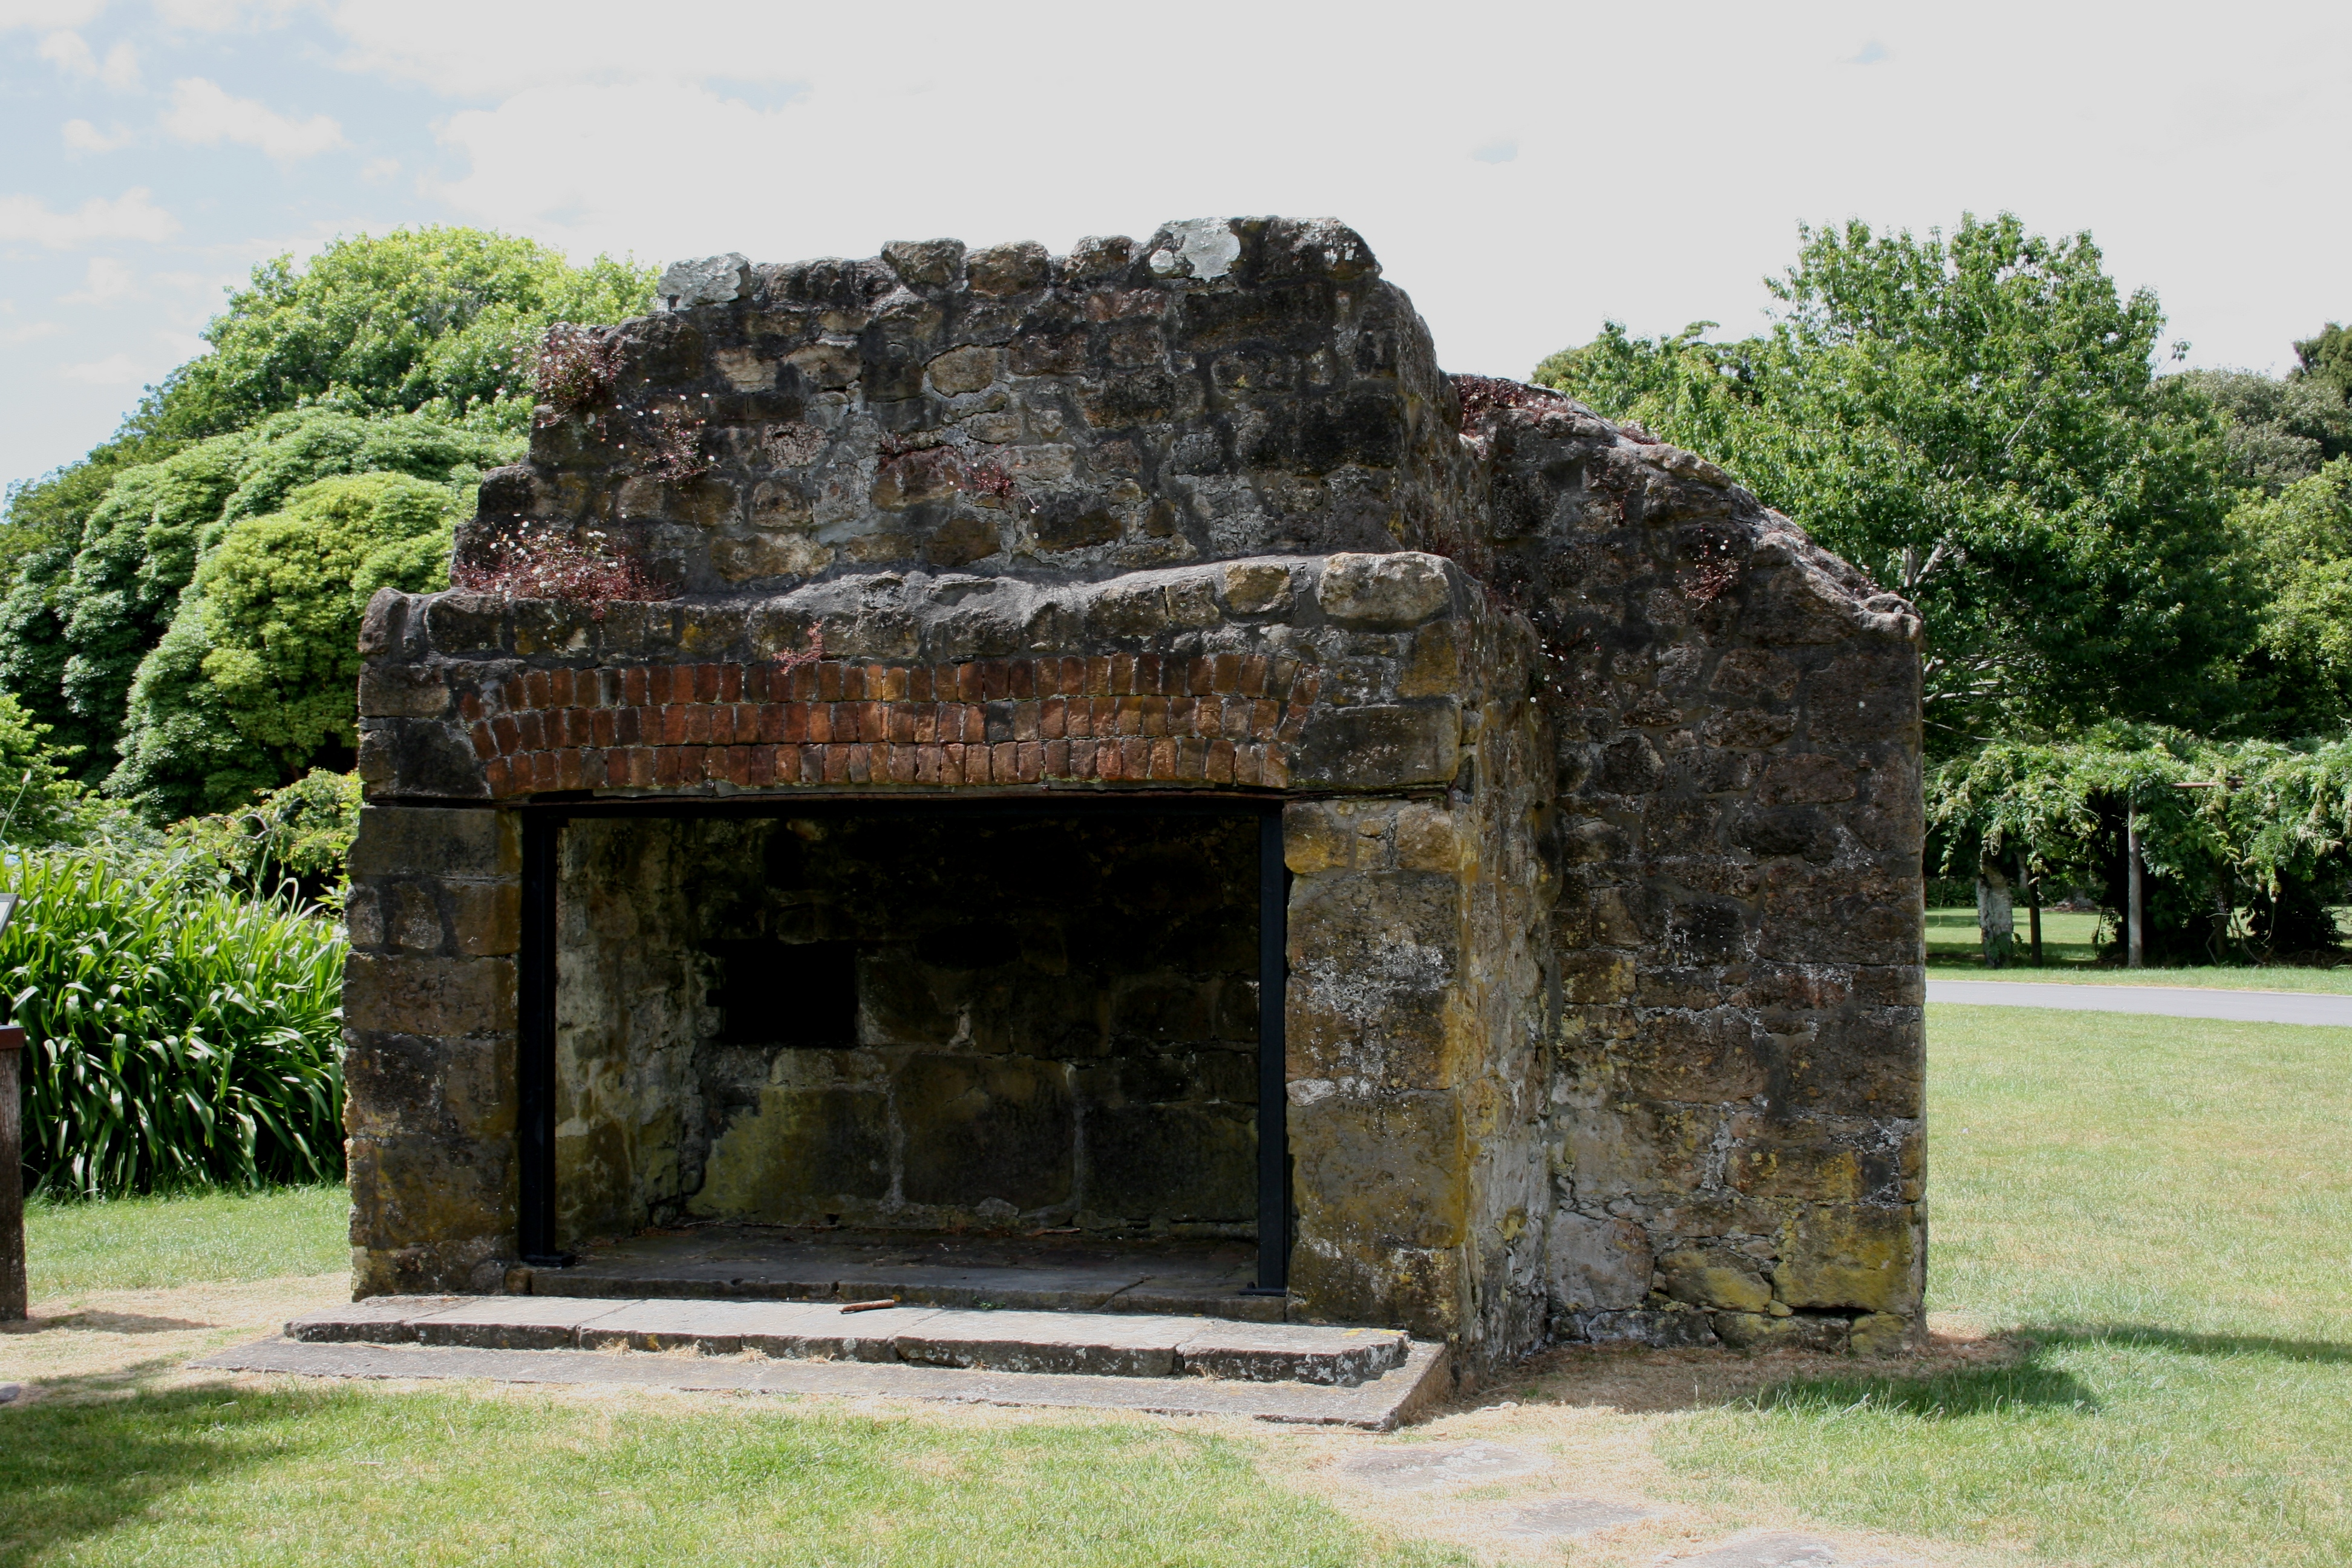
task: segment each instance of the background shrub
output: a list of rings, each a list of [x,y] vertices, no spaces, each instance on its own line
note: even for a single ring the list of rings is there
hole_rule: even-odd
[[[19,853],[0,870],[0,884],[24,897],[0,949],[16,1021],[26,1027],[25,1172],[29,1187],[54,1196],[116,1196],[166,1189],[332,1180],[342,1173],[340,979],[345,944],[335,926],[284,896],[256,900],[189,875],[195,862],[56,848]]]

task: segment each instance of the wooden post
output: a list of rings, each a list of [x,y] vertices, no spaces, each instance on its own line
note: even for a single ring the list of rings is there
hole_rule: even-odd
[[[2145,927],[2142,857],[2136,807],[2126,805],[2127,891],[2126,912],[2127,967],[2137,969],[2144,967]]]
[[[21,1058],[26,1034],[21,1026],[0,1026],[0,1321],[22,1321],[29,1314],[28,1282],[24,1230],[24,1194],[21,1140]]]

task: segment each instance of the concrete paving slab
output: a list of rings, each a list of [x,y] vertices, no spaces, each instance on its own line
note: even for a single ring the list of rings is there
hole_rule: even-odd
[[[1719,1547],[1696,1556],[1671,1559],[1672,1568],[1798,1568],[1810,1564],[1834,1564],[1841,1561],[1835,1543],[1821,1538],[1790,1532],[1769,1532]]]
[[[1927,1002],[2112,1012],[2212,1019],[2327,1026],[2352,1026],[2352,996],[2296,993],[2117,984],[2014,981],[1961,981],[1929,979],[1927,984]]]
[[[1385,1432],[1418,1415],[1450,1387],[1444,1345],[1415,1343],[1404,1364],[1355,1388],[1179,1377],[1164,1379],[1007,1373],[936,1367],[844,1362],[693,1358],[577,1351],[505,1351],[448,1346],[314,1343],[270,1338],[201,1358],[193,1368],[358,1379],[469,1379],[530,1384],[604,1384],[698,1392],[911,1398],[1023,1406],[1112,1408],[1175,1415],[1223,1415],[1282,1423],[1328,1425]]]
[[[1591,1499],[1571,1497],[1553,1499],[1515,1509],[1506,1521],[1493,1527],[1493,1533],[1510,1539],[1555,1540],[1581,1538],[1610,1528],[1662,1516],[1664,1510],[1658,1508]]]
[[[1409,1337],[1400,1331],[1193,1321],[1200,1326],[1177,1347],[1177,1365],[1181,1371],[1201,1375],[1257,1381],[1292,1381],[1352,1386],[1402,1363],[1410,1346]]]
[[[1549,1458],[1496,1444],[1475,1440],[1453,1446],[1405,1446],[1376,1449],[1350,1456],[1338,1465],[1338,1473],[1362,1485],[1391,1490],[1419,1490],[1464,1482],[1486,1482],[1530,1473],[1550,1467]]]

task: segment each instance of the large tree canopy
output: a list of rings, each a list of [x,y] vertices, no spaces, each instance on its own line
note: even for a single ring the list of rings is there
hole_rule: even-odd
[[[122,469],[164,458],[190,441],[233,431],[271,414],[320,404],[354,414],[425,412],[446,420],[521,431],[530,405],[520,377],[525,356],[556,321],[604,324],[644,312],[650,305],[653,270],[601,256],[581,268],[530,240],[466,227],[426,227],[337,240],[300,267],[285,255],[260,265],[204,331],[212,352],[180,367],[148,394],[114,437],[79,462],[11,491],[0,555],[15,555],[45,543],[71,542]]]
[[[1987,222],[1966,216],[1951,235],[1877,234],[1862,223],[1803,232],[1797,263],[1768,286],[1778,305],[1767,332],[1733,342],[1703,342],[1704,321],[1670,339],[1638,339],[1612,321],[1594,342],[1544,360],[1535,379],[1713,458],[1835,550],[1917,601],[1929,632],[1927,690],[1931,721],[1948,740],[1993,722],[2084,722],[2105,715],[2141,716],[2192,725],[2221,722],[2233,701],[2234,657],[2251,642],[2254,613],[2224,522],[2232,499],[2221,420],[2205,396],[2156,373],[2162,318],[2152,294],[2119,295],[2088,235],[2046,239],[2006,215]]]
[[[335,476],[403,475],[438,493],[437,511],[462,511],[481,469],[518,456],[529,418],[526,358],[553,322],[608,323],[648,308],[652,272],[603,257],[577,268],[533,242],[467,228],[426,228],[336,241],[301,267],[284,257],[261,266],[205,332],[213,352],[175,370],[89,458],[10,494],[0,553],[12,579],[0,609],[0,680],[72,755],[82,782],[131,789],[152,809],[226,805],[222,736],[236,736],[255,784],[283,784],[331,743],[268,738],[251,691],[237,724],[217,714],[191,728],[192,696],[156,671],[139,677],[153,694],[139,722],[135,763],[117,770],[133,676],[160,647],[202,564],[246,521],[282,513],[323,527],[324,513],[289,508],[295,493]],[[205,680],[235,681],[253,673],[226,653]],[[326,699],[347,716],[353,699],[347,680]],[[194,750],[178,755],[172,736],[184,734]],[[172,645],[185,662],[192,632]]]
[[[322,479],[293,493],[281,510],[233,521],[205,555],[161,642],[141,663],[129,695],[123,759],[107,786],[158,820],[234,808],[319,764],[347,770],[355,746],[359,626],[365,603],[382,586],[421,592],[445,586],[460,492],[399,473],[378,472]]]
[[[322,408],[270,416],[249,428],[193,444],[162,462],[132,466],[119,473],[82,529],[78,547],[52,545],[27,557],[0,608],[0,687],[15,693],[63,746],[79,747],[78,773],[93,786],[113,769],[132,676],[164,631],[198,565],[233,523],[276,511],[294,490],[330,476],[379,472],[401,474],[439,488],[455,507],[485,468],[515,457],[520,442],[496,431],[457,426],[424,415],[363,418]]]

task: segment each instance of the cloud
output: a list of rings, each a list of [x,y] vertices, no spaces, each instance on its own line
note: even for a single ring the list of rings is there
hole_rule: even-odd
[[[78,79],[100,79],[108,86],[121,90],[135,90],[142,80],[136,52],[129,43],[117,43],[100,63],[82,37],[73,31],[53,31],[44,37],[37,50],[37,57],[56,66],[64,75]]]
[[[278,160],[289,161],[314,155],[347,144],[337,121],[321,114],[299,122],[277,113],[257,100],[235,98],[206,79],[184,79],[173,85],[172,105],[162,120],[163,127],[176,139],[202,145],[217,145],[224,142],[251,146]]]
[[[371,183],[379,183],[392,178],[399,173],[401,166],[399,160],[388,156],[369,161],[361,170],[362,178]]]
[[[95,19],[103,10],[107,0],[0,0],[0,32],[25,29],[50,31],[81,26]]]
[[[89,120],[75,119],[66,121],[61,130],[62,139],[68,151],[88,153],[104,153],[113,151],[129,144],[133,139],[131,133],[118,125],[109,132],[101,132]]]
[[[1491,164],[1499,164],[1515,161],[1518,157],[1519,146],[1517,137],[1504,136],[1491,139],[1473,150],[1469,155],[1475,161]]]
[[[157,243],[180,231],[180,222],[168,212],[152,205],[146,188],[135,186],[112,201],[93,196],[71,213],[53,213],[38,199],[24,195],[0,195],[0,241],[29,240],[56,250],[100,241],[126,239]]]
[[[58,373],[66,379],[102,386],[143,386],[154,373],[144,363],[125,353],[119,353],[99,360],[79,363],[60,363]]]
[[[56,335],[64,330],[61,324],[52,321],[39,321],[0,331],[0,342],[19,343]]]
[[[152,0],[156,17],[168,26],[191,31],[212,32],[227,31],[249,22],[265,26],[282,21],[302,0]]]
[[[93,257],[89,260],[83,289],[61,297],[61,303],[102,305],[131,297],[135,293],[135,275],[128,266],[111,258]]]
[[[1868,66],[1887,61],[1894,58],[1891,52],[1884,43],[1876,39],[1870,39],[1855,54],[1843,58],[1840,63],[1857,66]]]

